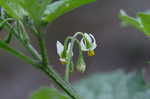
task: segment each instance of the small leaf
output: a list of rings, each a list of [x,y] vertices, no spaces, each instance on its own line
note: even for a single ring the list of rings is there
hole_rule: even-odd
[[[50,88],[46,87],[44,87],[39,89],[31,95],[30,99],[71,99],[66,96],[62,94],[55,89]]]
[[[9,15],[14,18],[19,19],[20,19],[25,15],[25,11],[13,0],[0,0],[0,5],[7,13]],[[16,1],[17,1],[18,0],[16,0]]]
[[[36,24],[40,22],[38,21],[41,21],[41,18],[44,12],[46,7],[52,0],[14,0],[12,1],[17,3],[16,4],[20,6],[27,12],[28,16],[32,18]]]
[[[144,33],[148,36],[150,36],[150,14],[140,13],[137,15],[140,17],[142,26],[143,26]]]
[[[130,25],[142,31],[143,31],[138,18],[134,18],[127,15],[125,11],[121,10],[120,9],[119,17],[122,21],[122,24],[125,26]]]
[[[54,20],[65,13],[70,11],[82,5],[88,4],[88,3],[96,1],[97,0],[60,0],[58,1],[57,1],[53,3],[48,5],[46,11],[45,12],[45,16],[43,18],[44,21],[49,22],[53,21]]]

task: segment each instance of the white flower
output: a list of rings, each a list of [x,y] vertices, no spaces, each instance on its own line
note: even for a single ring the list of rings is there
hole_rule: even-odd
[[[57,49],[57,54],[59,55],[60,59],[59,59],[62,64],[66,64],[67,62],[67,58],[70,52],[71,48],[71,43],[68,43],[67,49],[65,49],[63,44],[61,42],[57,41],[56,45]],[[73,56],[73,53],[72,54]]]
[[[80,43],[81,45],[82,51],[87,51],[88,55],[91,56],[95,55],[94,50],[97,46],[96,41],[93,35],[91,34],[84,33],[84,37],[82,38]]]

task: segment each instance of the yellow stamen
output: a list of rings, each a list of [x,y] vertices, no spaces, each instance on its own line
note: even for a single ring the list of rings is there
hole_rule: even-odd
[[[94,50],[90,50],[87,52],[88,56],[94,56],[95,54]]]
[[[64,61],[60,61],[62,65],[63,63],[63,65],[67,63]]]
[[[60,59],[61,64],[67,64],[66,60],[64,59]]]

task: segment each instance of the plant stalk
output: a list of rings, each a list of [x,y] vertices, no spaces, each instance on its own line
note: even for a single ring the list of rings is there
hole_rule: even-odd
[[[46,47],[45,45],[44,34],[40,32],[39,33],[38,39],[39,43],[40,51],[42,58],[43,65],[48,66],[48,57]]]
[[[46,49],[45,42],[43,35],[40,31],[39,34],[41,36],[38,36],[39,43],[41,55],[42,55],[42,65],[44,66],[41,66],[41,70],[50,78],[62,89],[73,99],[80,99],[80,98],[73,88],[72,89],[71,85],[61,78],[61,76],[56,72],[55,71],[52,67],[53,66],[49,66],[48,63],[48,58]]]
[[[15,56],[21,59],[30,64],[34,66],[39,66],[38,62],[31,59],[30,57],[26,56],[22,53],[9,46],[8,44],[2,41],[0,41],[0,48],[5,50],[6,52],[10,53]]]
[[[62,79],[60,75],[56,72],[55,71],[52,67],[53,66],[48,66],[48,65],[46,66],[42,64],[39,63],[41,62],[37,62],[33,60],[29,57],[24,55],[23,53],[19,52],[16,50],[10,47],[9,46],[9,45],[2,41],[0,41],[0,48],[4,49],[4,50],[13,55],[23,60],[28,63],[33,65],[34,67],[39,69],[43,72],[50,78],[62,89],[73,99],[81,99],[79,95],[77,93],[71,86],[69,83]]]
[[[71,84],[64,80],[63,80],[61,76],[56,72],[55,71],[52,67],[53,66],[47,66],[49,67],[43,66],[44,67],[40,69],[51,79],[65,92],[73,99],[81,99],[77,92],[71,87]]]
[[[70,69],[69,65],[66,65],[65,75],[65,79],[68,83],[69,82],[69,78],[70,70],[68,69]]]

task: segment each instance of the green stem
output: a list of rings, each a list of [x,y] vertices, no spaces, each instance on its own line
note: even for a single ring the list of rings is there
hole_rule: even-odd
[[[42,33],[40,32],[39,31],[38,42],[39,40],[40,51],[42,58],[43,65],[47,66],[48,64],[48,58],[46,49],[44,37]]]
[[[70,47],[69,55],[73,54],[72,53],[75,41],[78,45],[79,46],[79,50],[81,51],[78,51],[82,53],[81,46],[79,41],[76,37],[79,35],[82,35],[82,32],[78,32],[78,33],[73,36],[74,37],[68,36],[65,40],[64,45],[64,49],[67,50],[67,47],[69,46],[67,46],[70,39],[71,45],[71,49]],[[65,72],[65,76],[64,77],[66,81],[69,81],[70,69],[71,64],[69,63],[67,63]],[[68,62],[71,62],[72,58],[72,56],[71,56],[68,58]]]
[[[53,66],[48,66],[48,58],[46,49],[45,42],[43,36],[43,35],[40,31],[39,34],[41,36],[38,36],[39,44],[42,57],[43,62],[43,66],[41,66],[41,70],[46,74],[48,74],[46,75],[50,78],[61,88],[73,99],[80,99],[80,97],[78,95],[71,86],[70,84],[63,80],[59,74],[55,72],[55,70],[51,67]]]
[[[11,42],[13,36],[12,31],[14,27],[12,27],[12,29],[11,27],[9,31],[8,29],[9,32],[7,36],[4,41],[8,44]]]
[[[33,66],[38,66],[36,61],[34,61],[31,59],[30,58],[30,57],[24,55],[23,53],[19,52],[13,48],[9,47],[9,45],[2,41],[0,41],[0,48],[1,48],[8,52],[21,59],[25,61],[30,64],[35,65]]]
[[[23,43],[21,40],[21,38],[20,40],[17,32],[15,29],[16,28],[13,28],[8,22],[6,25],[8,29],[11,28],[12,28],[12,31],[10,31],[14,34],[12,35],[15,35],[16,39],[20,41],[20,42],[32,56],[35,60],[36,59],[41,60],[41,58],[39,54],[35,48],[29,43]]]
[[[41,57],[34,47],[32,46],[29,40],[30,40],[30,39],[27,32],[26,31],[24,24],[23,25],[22,21],[19,20],[18,22],[20,26],[20,30],[23,30],[21,32],[24,37],[27,41],[24,42],[24,39],[22,43],[31,54],[33,57],[34,58],[38,60],[41,60]]]
[[[70,63],[67,63],[66,66],[65,72],[64,79],[69,82],[70,69],[69,65]],[[68,45],[67,47],[69,40],[71,40],[71,43],[73,38],[70,36],[69,36],[65,39],[64,44],[64,49],[67,50]],[[72,60],[70,58],[72,57],[70,57],[68,61],[69,62]]]
[[[66,65],[65,75],[65,79],[68,83],[69,81],[70,69],[69,65]]]
[[[0,48],[1,48],[10,53],[23,60],[28,63],[33,65],[34,67],[39,68],[43,72],[50,78],[61,88],[71,97],[73,98],[71,99],[80,99],[80,98],[76,92],[71,86],[71,85],[62,79],[60,75],[56,73],[54,69],[53,70],[52,66],[46,66],[42,64],[36,63],[38,62],[31,60],[27,55],[26,57],[23,53],[19,52],[12,48],[4,42],[2,41],[0,41]]]
[[[67,50],[67,47],[69,46],[67,46],[69,42],[69,40],[72,40],[74,38],[70,36],[69,36],[65,39],[64,44],[64,49]]]
[[[28,51],[32,56],[33,58],[38,60],[42,60],[41,57],[35,48],[29,43],[30,44],[28,44],[25,46]]]
[[[83,32],[78,32],[74,34],[73,37],[75,38],[79,35],[83,36],[84,38],[84,36]]]
[[[81,98],[75,90],[71,87],[70,83],[69,83],[61,78],[61,76],[57,73],[56,73],[52,67],[53,66],[49,66],[45,68],[45,66],[42,66],[44,67],[40,69],[50,78],[62,89],[73,99],[81,99]]]

